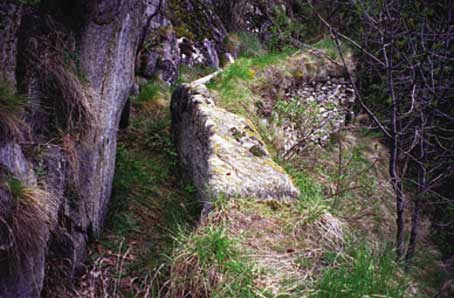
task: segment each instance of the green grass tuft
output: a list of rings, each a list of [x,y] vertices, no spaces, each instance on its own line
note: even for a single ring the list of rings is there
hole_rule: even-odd
[[[7,176],[6,181],[7,188],[11,195],[16,201],[20,201],[23,196],[24,198],[26,187],[23,183],[23,182],[18,179],[12,177],[8,177]]]
[[[5,83],[0,81],[0,109],[1,109],[8,112],[9,113],[20,113],[24,107],[25,101],[24,97],[15,94],[11,87]]]
[[[191,295],[195,297],[256,297],[254,283],[254,270],[252,265],[245,256],[244,252],[241,252],[238,240],[230,238],[222,227],[205,226],[199,229],[193,234],[182,233],[177,236],[176,241],[178,244],[171,258],[171,274],[170,278],[171,284],[169,291],[170,297],[182,297],[186,295]]]
[[[136,101],[139,103],[143,103],[147,102],[152,101],[158,96],[161,89],[160,85],[154,82],[149,82],[142,87],[139,95],[137,96]]]
[[[11,87],[7,83],[0,81],[0,142],[7,140],[24,140],[27,135],[29,128],[24,121],[20,118],[22,112],[25,105],[25,98],[21,96],[16,94]]]
[[[336,44],[334,40],[328,37],[321,39],[312,46],[316,48],[325,51],[325,52],[330,58],[335,59],[340,59],[340,58]],[[352,48],[346,43],[342,43],[341,45],[341,49],[344,55],[347,53],[352,51]]]
[[[251,58],[240,58],[236,60],[236,62],[227,66],[221,74],[209,83],[208,82],[207,87],[218,94],[218,104],[222,107],[230,111],[238,114],[247,115],[251,113],[253,109],[254,100],[253,99],[254,95],[251,89],[258,72],[268,66],[277,64],[287,58],[290,52],[280,52],[278,53],[269,53],[262,56]]]
[[[398,264],[394,263],[395,256],[390,249],[386,249],[381,254],[374,252],[364,243],[351,246],[347,254],[341,255],[334,261],[334,265],[325,270],[322,276],[316,284],[314,292],[310,297],[313,298],[352,298],[375,297],[383,297],[396,298],[405,297],[410,284],[400,275]]]

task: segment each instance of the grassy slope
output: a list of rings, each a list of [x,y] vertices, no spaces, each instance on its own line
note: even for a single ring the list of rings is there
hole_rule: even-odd
[[[243,198],[232,200],[218,199],[211,215],[198,224],[200,206],[195,202],[193,186],[181,176],[170,134],[169,101],[171,89],[151,81],[132,104],[132,122],[129,128],[120,134],[112,207],[104,236],[92,249],[90,256],[92,263],[79,288],[79,296],[108,293],[122,297],[152,296],[182,297],[189,292],[198,297],[366,297],[363,295],[383,295],[375,297],[404,297],[414,283],[393,260],[393,255],[389,247],[393,237],[392,194],[386,180],[386,151],[375,136],[368,135],[362,131],[343,131],[326,149],[314,148],[292,162],[275,159],[285,167],[301,190],[301,199],[287,205],[276,201],[258,202]],[[255,101],[261,100],[256,91],[266,81],[262,75],[268,67],[278,67],[286,75],[296,75],[286,72],[289,52],[240,59],[209,85],[218,100],[218,104],[233,112],[247,115],[258,124],[259,119],[255,114]],[[208,70],[184,68],[179,82],[190,81],[205,74]],[[265,139],[272,139],[272,133],[261,127]],[[339,169],[339,156],[344,164]],[[93,282],[93,276],[103,277]],[[428,273],[423,270],[418,277]]]
[[[430,296],[434,293],[430,286],[423,283],[433,272],[414,270],[414,280],[405,274],[403,269],[393,261],[392,243],[394,235],[393,194],[387,178],[387,151],[378,138],[359,128],[349,127],[335,136],[326,148],[314,147],[291,161],[276,160],[284,166],[301,189],[301,199],[293,204],[287,205],[272,201],[266,203],[240,199],[220,203],[198,233],[208,238],[207,228],[223,227],[228,238],[237,243],[255,273],[253,286],[249,294],[253,296],[282,297],[360,297],[378,295],[382,297]],[[277,69],[277,73],[284,76],[299,76],[298,70],[291,64],[295,62],[292,52],[284,54],[269,54],[254,58],[242,58],[228,68],[208,86],[216,94],[217,104],[233,112],[246,115],[260,125],[259,119],[256,115],[256,102],[262,100],[257,92],[270,80],[263,75],[269,67]],[[204,286],[209,288],[209,296],[234,297],[240,294],[232,290],[226,292],[225,285],[214,283]],[[262,126],[264,139],[273,139],[272,133]],[[197,268],[206,273],[216,271],[212,267]],[[186,250],[197,250],[186,243]]]

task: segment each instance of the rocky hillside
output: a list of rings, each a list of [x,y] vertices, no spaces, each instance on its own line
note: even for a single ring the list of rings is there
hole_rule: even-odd
[[[395,261],[386,243],[393,241],[392,189],[386,171],[387,151],[380,138],[363,127],[370,122],[354,116],[355,89],[345,71],[354,72],[353,58],[332,55],[333,45],[315,44],[306,49],[276,47],[275,35],[280,33],[271,17],[281,9],[291,13],[293,5],[281,1],[135,0],[97,1],[7,0],[0,2],[0,154],[0,297],[329,297],[330,292],[347,291],[347,296],[416,297],[433,294],[442,279],[437,252],[428,240],[423,250],[433,270],[415,262],[416,274],[407,274]]]
[[[86,242],[98,236],[107,213],[114,173],[118,126],[124,109],[131,91],[137,88],[136,75],[148,78],[158,75],[166,82],[174,82],[178,75],[178,65],[184,57],[190,65],[212,59],[218,52],[213,47],[226,32],[214,15],[206,15],[206,22],[214,22],[210,28],[218,39],[199,43],[200,49],[192,46],[193,41],[178,39],[167,15],[171,9],[166,1],[76,1],[69,4],[52,1],[32,1],[23,4],[15,1],[3,1],[0,5],[1,26],[0,39],[2,68],[0,72],[1,84],[1,140],[0,157],[2,181],[1,210],[2,227],[1,254],[2,269],[0,283],[1,297],[39,297],[45,280],[49,274],[64,275],[70,280],[80,272],[81,265],[85,260]],[[191,52],[190,57],[180,53],[182,48]],[[190,0],[184,5],[192,5]],[[202,7],[203,12],[210,12]]]

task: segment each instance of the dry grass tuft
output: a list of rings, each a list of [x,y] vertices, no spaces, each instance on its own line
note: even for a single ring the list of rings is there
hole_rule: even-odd
[[[302,154],[291,161],[298,169],[322,186],[325,199],[327,205],[354,230],[364,233],[367,239],[373,242],[390,241],[394,236],[394,196],[388,173],[388,150],[380,141],[378,137],[364,135],[360,128],[348,127],[334,136],[332,142],[326,147],[316,147]]]
[[[213,210],[194,233],[178,240],[180,244],[171,258],[171,274],[167,285],[169,289],[167,297],[276,297],[280,295],[289,295],[311,283],[319,276],[322,269],[326,266],[325,255],[328,251],[337,254],[342,254],[344,247],[345,224],[324,209],[310,210],[301,207],[302,202],[284,203],[272,200],[266,201],[259,201],[252,199],[236,199],[224,200],[215,203]],[[214,258],[208,258],[199,251],[216,252],[230,260],[242,260],[252,271],[233,273],[225,270],[227,262],[222,263]],[[243,291],[249,285],[251,296],[247,296],[244,292],[234,292],[237,296],[228,295],[232,292],[226,292],[224,287],[235,287],[231,284],[241,287]],[[213,247],[196,245],[205,239],[207,243],[219,243]],[[235,239],[235,249],[229,252],[229,239]],[[220,237],[213,237],[217,231],[223,231]],[[244,282],[249,278],[250,282]]]
[[[4,197],[0,199],[0,209],[8,211],[1,213],[0,222],[7,231],[9,242],[7,252],[9,256],[9,264],[10,270],[13,270],[15,265],[18,265],[25,261],[25,256],[30,256],[34,252],[43,248],[47,243],[49,226],[56,225],[57,204],[56,199],[48,192],[36,186],[25,186],[17,179],[8,177],[2,182],[0,187],[8,193],[8,197]]]
[[[71,187],[75,190],[80,189],[80,181],[79,177],[80,173],[80,157],[77,149],[77,145],[76,141],[73,136],[67,134],[62,137],[62,143],[61,145],[67,162],[68,170],[67,176],[72,183]]]
[[[64,295],[68,297],[125,297],[122,293],[127,292],[141,293],[146,297],[150,297],[151,288],[154,284],[154,280],[148,275],[139,278],[126,275],[128,262],[134,261],[136,257],[134,254],[134,243],[129,243],[123,238],[120,242],[118,248],[112,249],[103,248],[99,244],[96,248],[97,257],[92,261],[92,265],[82,277],[79,286],[71,292],[65,292]]]
[[[48,97],[59,129],[69,132],[83,134],[87,129],[96,125],[97,119],[94,104],[94,92],[84,81],[84,79],[78,68],[73,41],[62,32],[56,29],[57,25],[49,20],[49,27],[54,29],[46,35],[43,35],[37,38],[29,44],[29,54],[31,61],[35,66],[37,71],[44,79],[41,86]]]

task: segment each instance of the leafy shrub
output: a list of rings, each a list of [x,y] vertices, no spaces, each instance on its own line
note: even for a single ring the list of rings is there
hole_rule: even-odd
[[[268,46],[272,51],[281,50],[289,46],[294,46],[299,43],[300,43],[304,33],[305,33],[305,24],[295,19],[288,16],[286,11],[280,6],[273,6],[273,24],[271,27],[271,35],[268,41]]]
[[[302,98],[297,97],[290,100],[281,100],[277,102],[274,108],[278,125],[281,126],[285,123],[292,123],[295,127],[295,132],[298,137],[297,143],[290,147],[283,155],[285,159],[290,159],[298,152],[302,152],[311,145],[318,142],[330,132],[334,123],[329,117],[323,117],[324,111],[335,111],[335,103],[329,102],[323,106],[315,101],[302,101]]]

